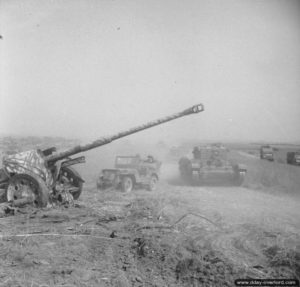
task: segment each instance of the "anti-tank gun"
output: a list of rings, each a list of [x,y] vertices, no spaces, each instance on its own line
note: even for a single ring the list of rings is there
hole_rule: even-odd
[[[76,164],[85,162],[84,156],[74,158],[69,157],[110,143],[113,141],[178,118],[204,111],[204,106],[199,104],[178,113],[165,117],[156,120],[125,131],[121,132],[109,137],[104,137],[85,145],[79,145],[61,152],[57,152],[55,147],[44,150],[32,150],[19,153],[12,155],[3,156],[3,166],[0,170],[0,200],[10,202],[12,206],[19,206],[25,204],[32,204],[38,207],[44,207],[50,202],[58,202],[62,203],[71,201],[74,199],[78,199],[82,191],[84,181],[78,172],[72,166]]]

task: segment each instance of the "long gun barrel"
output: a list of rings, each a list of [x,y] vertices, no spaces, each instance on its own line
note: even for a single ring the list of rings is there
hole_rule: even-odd
[[[45,158],[48,163],[57,161],[68,157],[72,155],[80,153],[97,147],[110,143],[115,140],[135,133],[155,126],[187,115],[194,114],[204,111],[204,107],[203,104],[198,104],[181,112],[165,117],[156,120],[148,123],[116,134],[110,137],[104,137],[93,142],[85,145],[79,145],[65,151],[60,152],[50,155]]]

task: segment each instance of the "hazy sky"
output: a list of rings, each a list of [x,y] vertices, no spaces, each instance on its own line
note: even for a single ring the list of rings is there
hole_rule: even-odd
[[[206,109],[204,113],[184,118],[139,134],[133,139],[175,140],[179,138],[186,140],[196,138],[200,140],[300,141],[300,1],[265,0],[184,0],[77,0],[0,0],[0,107],[0,133],[31,135],[76,137],[94,139],[182,110],[196,103],[203,103]]]

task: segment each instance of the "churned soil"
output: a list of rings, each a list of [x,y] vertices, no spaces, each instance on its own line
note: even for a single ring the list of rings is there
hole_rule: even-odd
[[[300,200],[284,195],[272,195],[242,187],[226,186],[190,186],[162,180],[156,191],[136,190],[126,195],[118,191],[97,191],[93,184],[86,186],[80,199],[73,207],[50,207],[43,209],[24,208],[11,215],[0,219],[0,286],[133,286],[233,286],[236,279],[255,278],[300,278]]]

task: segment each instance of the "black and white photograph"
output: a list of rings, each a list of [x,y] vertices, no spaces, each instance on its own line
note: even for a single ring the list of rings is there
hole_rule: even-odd
[[[0,287],[236,287],[294,287],[299,286],[300,270],[300,0],[23,0],[0,0]]]

